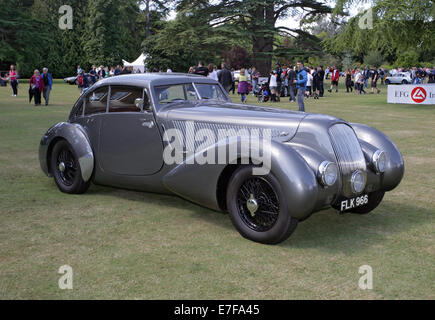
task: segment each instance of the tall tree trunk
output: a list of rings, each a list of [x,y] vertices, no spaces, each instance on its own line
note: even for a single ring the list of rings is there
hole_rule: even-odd
[[[146,38],[149,38],[150,34],[150,0],[146,0],[146,6],[145,10],[146,14]]]
[[[273,47],[273,30],[275,22],[274,19],[274,9],[273,5],[269,5],[265,6],[258,6],[250,14],[255,17],[254,21],[252,23],[253,33],[253,59],[255,66],[262,76],[267,76],[271,70]],[[259,33],[258,30],[264,30],[264,33]]]

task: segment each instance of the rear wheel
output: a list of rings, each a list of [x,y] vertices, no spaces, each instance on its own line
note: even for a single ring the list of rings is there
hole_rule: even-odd
[[[271,173],[264,176],[256,176],[252,174],[253,166],[242,166],[235,171],[230,180],[227,192],[227,206],[233,224],[242,236],[248,239],[265,244],[277,244],[287,239],[297,226],[298,221],[292,217],[288,211],[287,203],[279,183],[275,176]]]
[[[80,165],[77,157],[74,151],[70,145],[66,140],[58,141],[53,148],[51,155],[51,162],[50,162],[55,182],[58,187],[62,192],[72,194],[80,194],[86,192],[90,185],[90,181],[85,182],[82,177]]]
[[[402,83],[403,84],[408,84],[408,81],[407,80],[403,80]]]
[[[387,79],[385,82],[386,85],[389,85],[390,84],[390,80]]]

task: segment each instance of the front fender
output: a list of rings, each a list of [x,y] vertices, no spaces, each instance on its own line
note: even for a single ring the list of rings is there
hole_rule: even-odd
[[[378,130],[363,124],[355,123],[351,123],[352,126],[359,140],[362,141],[361,145],[368,161],[371,161],[371,157],[376,150],[382,150],[387,152],[389,160],[385,171],[382,176],[381,183],[382,190],[389,191],[397,187],[400,183],[403,177],[405,167],[402,155],[397,147],[391,139],[386,135]]]
[[[191,160],[198,154],[193,154],[182,163],[174,167],[163,179],[165,186],[173,192],[196,203],[215,209],[220,209],[217,197],[217,188],[220,176],[226,167],[239,161],[243,164],[256,163],[262,163],[265,169],[271,171],[279,181],[287,200],[288,210],[292,216],[298,219],[304,219],[312,213],[316,207],[318,195],[318,184],[314,173],[302,156],[288,145],[272,140],[270,144],[265,144],[269,150],[265,153],[271,155],[270,164],[264,163],[259,155],[264,155],[265,151],[260,141],[259,150],[253,151],[251,146],[249,155],[244,154],[239,146],[243,143],[249,143],[249,138],[232,137],[227,140],[223,140],[199,152],[202,153],[214,149],[216,161],[212,164],[208,163],[201,165]],[[237,156],[232,159],[228,158],[226,163],[218,164],[218,149],[224,147],[228,150],[237,150]]]
[[[78,124],[72,124],[68,122],[61,122],[50,128],[41,140],[39,150],[39,159],[42,171],[48,176],[52,176],[52,169],[50,166],[50,161],[51,151],[55,143],[60,139],[64,139],[70,144],[77,156],[80,165],[82,177],[84,181],[88,181],[91,177],[94,169],[94,155],[88,138],[84,129]]]

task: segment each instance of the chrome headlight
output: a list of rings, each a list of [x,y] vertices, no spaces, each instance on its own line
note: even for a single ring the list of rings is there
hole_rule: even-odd
[[[325,186],[330,186],[334,185],[338,177],[338,171],[337,166],[334,162],[325,161],[320,164],[318,171],[318,175],[320,179],[322,184]]]
[[[373,154],[372,161],[375,168],[378,173],[382,173],[385,172],[387,164],[388,159],[387,154],[385,151],[378,150]]]
[[[362,171],[358,170],[354,172],[351,177],[351,187],[353,192],[357,194],[362,192],[364,190],[366,183],[366,177],[364,173]]]

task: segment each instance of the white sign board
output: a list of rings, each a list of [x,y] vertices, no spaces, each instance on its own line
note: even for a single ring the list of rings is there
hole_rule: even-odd
[[[435,84],[423,84],[419,85],[388,85],[388,95],[387,102],[390,103],[413,104],[424,104],[435,105]]]

